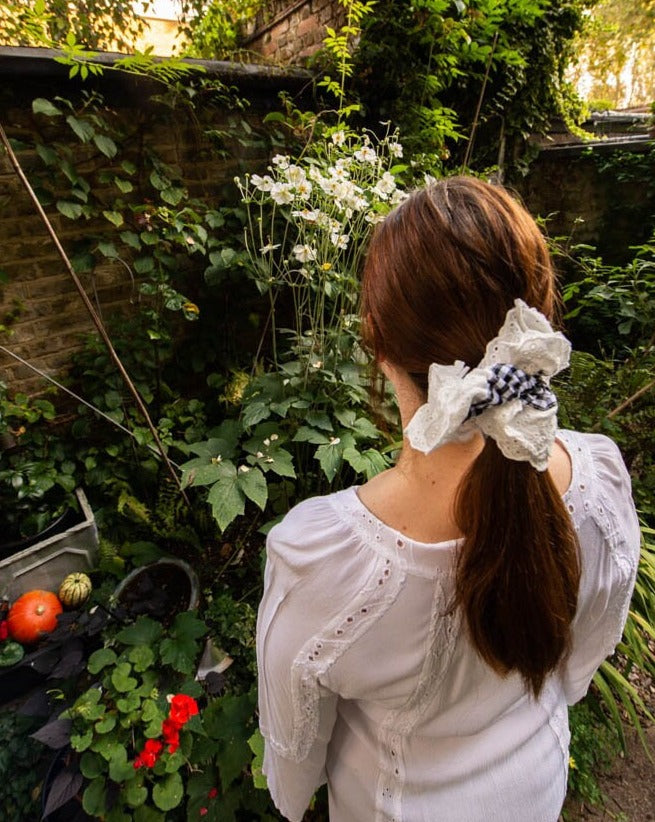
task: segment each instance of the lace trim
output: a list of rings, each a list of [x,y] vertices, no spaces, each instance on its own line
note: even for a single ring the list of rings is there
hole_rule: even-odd
[[[396,599],[404,583],[405,575],[403,568],[389,559],[381,556],[376,558],[371,575],[353,601],[349,609],[339,614],[323,629],[308,640],[295,658],[291,670],[291,684],[293,723],[291,742],[287,745],[273,738],[268,739],[274,750],[284,758],[297,762],[303,761],[309,753],[318,733],[319,719],[320,681],[343,653],[376,622],[380,619]]]

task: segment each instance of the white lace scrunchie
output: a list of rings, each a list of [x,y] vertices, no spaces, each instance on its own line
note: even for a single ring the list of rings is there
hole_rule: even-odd
[[[546,470],[557,430],[557,400],[548,387],[550,378],[568,366],[571,346],[563,334],[554,331],[544,315],[518,298],[507,314],[505,321],[497,336],[488,343],[484,357],[477,368],[469,369],[461,360],[448,367],[434,363],[429,368],[427,402],[418,409],[404,431],[412,447],[426,454],[447,442],[467,440],[476,429],[494,439],[504,456],[512,460],[527,461],[540,472]]]

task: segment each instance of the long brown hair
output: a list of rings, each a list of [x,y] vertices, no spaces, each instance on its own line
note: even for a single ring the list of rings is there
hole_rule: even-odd
[[[414,193],[375,228],[364,268],[362,308],[367,339],[377,359],[384,359],[406,371],[425,396],[430,363],[451,364],[458,359],[475,368],[483,357],[487,342],[495,336],[517,297],[552,319],[555,303],[554,271],[545,241],[531,216],[504,190],[473,178],[454,176]],[[457,560],[454,604],[463,610],[473,644],[488,664],[502,675],[516,670],[536,696],[547,674],[554,670],[570,646],[570,627],[576,608],[580,573],[575,532],[567,510],[548,472],[540,473],[528,463],[507,460],[490,438],[461,482],[455,500],[454,516],[465,538]]]

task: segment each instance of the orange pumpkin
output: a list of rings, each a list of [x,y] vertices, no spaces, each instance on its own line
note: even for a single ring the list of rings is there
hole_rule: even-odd
[[[57,625],[57,617],[63,610],[61,603],[54,593],[43,590],[33,590],[22,595],[16,600],[10,610],[7,618],[9,635],[16,641],[25,644],[29,644],[35,642],[44,634],[51,632]]]

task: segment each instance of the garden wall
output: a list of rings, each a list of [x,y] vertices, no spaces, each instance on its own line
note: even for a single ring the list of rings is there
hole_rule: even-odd
[[[338,29],[344,24],[346,17],[345,8],[336,0],[299,0],[292,2],[285,0],[271,0],[255,19],[253,29],[241,42],[244,48],[261,54],[270,60],[285,64],[302,64],[321,47],[326,33],[326,27]]]
[[[248,139],[245,131],[239,136],[240,117],[255,130],[265,114],[277,106],[279,90],[285,89],[296,95],[307,83],[307,75],[299,70],[285,70],[198,61],[250,104],[243,113],[218,106],[200,128],[196,117],[184,108],[166,113],[147,102],[156,88],[142,80],[109,71],[83,88],[102,92],[109,106],[119,109],[128,119],[141,120],[138,144],[131,149],[137,154],[154,148],[160,158],[179,169],[189,197],[200,196],[221,205],[236,197],[233,176],[264,162],[263,147]],[[81,347],[84,334],[92,330],[92,323],[28,195],[0,147],[0,268],[5,283],[0,283],[0,324],[10,327],[0,335],[0,343],[50,375],[61,374],[69,364],[72,353]],[[10,139],[18,142],[18,156],[29,178],[44,165],[35,151],[21,150],[20,142],[32,137],[35,129],[42,131],[46,144],[65,143],[77,154],[87,151],[83,161],[94,164],[94,147],[80,144],[60,117],[60,128],[33,115],[32,100],[38,97],[74,96],[82,91],[78,82],[68,80],[68,68],[53,62],[52,55],[36,49],[0,48],[0,119]],[[85,288],[103,318],[138,299],[132,273],[119,260],[105,260],[81,277]],[[67,253],[86,237],[116,230],[106,221],[69,220],[50,205],[46,209]],[[27,368],[0,351],[0,377],[14,390],[39,391],[44,381]],[[219,135],[229,128],[232,136],[223,156],[212,149],[207,128]]]

